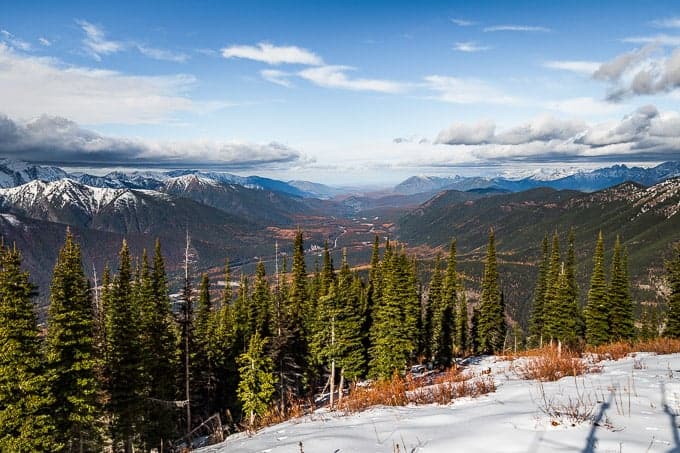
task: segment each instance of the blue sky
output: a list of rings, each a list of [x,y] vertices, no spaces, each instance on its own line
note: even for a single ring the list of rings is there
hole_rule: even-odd
[[[81,167],[206,166],[235,172],[336,183],[367,183],[396,181],[413,174],[523,173],[542,168],[582,168],[621,162],[651,164],[680,157],[680,6],[675,2],[364,2],[12,2],[0,0],[0,155]]]

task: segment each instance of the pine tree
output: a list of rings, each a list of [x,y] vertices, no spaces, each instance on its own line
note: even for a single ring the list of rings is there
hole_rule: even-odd
[[[569,231],[567,257],[565,265],[565,270],[568,287],[568,299],[574,302],[571,308],[572,315],[575,320],[577,338],[584,338],[585,330],[585,323],[579,301],[579,289],[577,281],[577,277],[575,247],[575,233],[573,227]]]
[[[298,230],[295,234],[292,270],[292,279],[289,298],[286,308],[286,316],[289,320],[290,332],[290,339],[287,343],[287,355],[290,359],[290,366],[283,372],[291,381],[296,383],[295,396],[302,395],[306,386],[304,371],[313,371],[306,365],[309,352],[308,344],[309,330],[314,311],[310,309],[310,300],[308,296],[308,286],[304,252],[303,234],[302,230]],[[307,375],[306,379],[310,380],[314,377]]]
[[[604,266],[604,243],[602,234],[600,231],[598,238],[593,259],[594,265],[588,295],[588,302],[585,310],[586,332],[586,341],[592,345],[599,345],[610,341],[609,330],[609,305],[607,291],[608,291]]]
[[[436,316],[435,326],[433,330],[434,335],[433,349],[435,357],[435,362],[447,365],[451,362],[455,348],[456,324],[458,305],[458,284],[456,254],[456,243],[453,239],[450,245],[449,256],[447,262],[447,268],[442,290],[440,306]]]
[[[98,398],[99,387],[96,375],[98,364],[94,341],[95,330],[93,305],[91,300],[89,284],[82,268],[80,248],[75,242],[71,232],[67,231],[65,243],[59,254],[53,273],[48,314],[48,332],[46,340],[47,365],[51,380],[51,392],[54,399],[51,412],[59,434],[59,442],[65,445],[69,451],[95,451],[101,449],[98,422],[101,410]]]
[[[37,321],[32,302],[33,286],[29,281],[29,273],[21,271],[21,257],[16,249],[8,249],[3,244],[0,248],[0,352],[0,423],[0,451],[23,453],[61,451],[64,446],[58,442],[56,429],[50,410],[54,402],[50,397],[48,389],[49,383],[43,365],[44,360],[38,335]]]
[[[563,266],[561,266],[561,257],[558,234],[556,230],[553,235],[551,251],[546,282],[546,290],[544,299],[543,316],[543,328],[541,333],[542,338],[551,342],[558,339],[558,334],[561,330],[560,325],[563,320],[561,318],[563,310],[561,305],[566,302],[560,299],[560,281],[559,283],[560,275],[563,271]]]
[[[227,258],[224,270],[224,279],[225,283],[217,316],[214,343],[210,348],[215,354],[216,368],[215,373],[218,390],[215,403],[222,413],[226,410],[235,411],[238,406],[236,391],[238,383],[238,375],[236,363],[237,356],[244,350],[236,345],[236,334],[237,328],[235,318],[235,309],[232,300],[233,296],[231,286],[231,272],[229,260]]]
[[[269,337],[271,333],[270,331],[271,323],[270,317],[271,315],[271,293],[266,274],[264,263],[260,260],[257,265],[253,291],[251,298],[251,315],[254,319],[254,323],[253,327],[260,335],[263,338]]]
[[[326,295],[329,289],[332,282],[335,282],[335,274],[332,257],[331,257],[329,249],[328,241],[324,241],[323,256],[323,263],[320,276],[321,278],[319,291],[318,296],[319,297]]]
[[[531,346],[542,346],[543,338],[544,313],[545,307],[545,300],[549,268],[550,268],[548,239],[547,234],[542,241],[542,259],[539,267],[539,271],[534,293],[531,313],[529,321],[529,342]]]
[[[495,236],[492,228],[489,234],[489,240],[482,284],[482,291],[480,300],[479,315],[479,319],[476,327],[477,333],[478,351],[485,353],[492,353],[501,349],[503,345],[505,337],[505,322],[502,295],[499,287],[495,245]]]
[[[204,418],[214,412],[216,408],[214,402],[216,391],[216,385],[215,368],[216,364],[215,355],[216,351],[213,351],[216,320],[210,293],[210,281],[207,274],[203,272],[199,286],[198,301],[194,323],[194,350],[192,354],[192,375],[194,379],[192,390],[195,410],[194,414]]]
[[[666,270],[666,281],[670,290],[667,303],[668,306],[666,320],[666,324],[663,333],[664,337],[676,338],[680,338],[680,242],[674,248],[673,258],[665,262]]]
[[[610,283],[608,292],[609,312],[609,333],[610,339],[614,341],[629,340],[633,338],[635,333],[633,305],[632,299],[630,293],[630,284],[627,269],[627,253],[622,248],[619,237],[617,236],[615,243],[611,269]]]
[[[275,378],[272,372],[273,366],[271,359],[263,353],[268,339],[262,337],[256,332],[250,340],[247,351],[240,355],[238,359],[240,379],[238,387],[238,396],[243,406],[244,411],[248,417],[250,427],[254,426],[256,417],[264,415],[270,404],[275,391]]]
[[[469,346],[469,337],[470,339],[468,320],[468,305],[466,293],[461,278],[458,290],[458,296],[456,313],[455,344],[455,348],[457,355],[464,355]]]
[[[126,453],[131,453],[140,427],[143,408],[141,398],[143,394],[142,374],[143,368],[140,355],[140,337],[137,322],[137,318],[132,299],[132,278],[130,258],[127,242],[124,240],[119,256],[119,270],[113,281],[107,303],[107,362],[106,367],[108,400],[108,409],[111,415],[110,435],[115,445],[121,445]]]

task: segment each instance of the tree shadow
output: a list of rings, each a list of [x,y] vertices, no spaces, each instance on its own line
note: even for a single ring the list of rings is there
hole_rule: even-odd
[[[678,414],[668,405],[667,401],[665,387],[665,385],[662,381],[661,387],[663,406],[664,412],[669,416],[669,420],[671,424],[671,431],[673,436],[674,446],[667,453],[680,453],[680,434],[678,430],[678,424],[677,420]]]
[[[596,446],[597,442],[596,431],[599,426],[601,426],[601,422],[606,412],[609,408],[614,394],[610,392],[608,399],[602,403],[597,413],[592,422],[592,424],[587,440],[586,444],[584,448],[581,452],[584,453],[594,453]]]

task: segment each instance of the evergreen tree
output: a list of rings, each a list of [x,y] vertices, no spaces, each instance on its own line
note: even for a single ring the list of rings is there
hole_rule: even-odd
[[[251,298],[251,315],[254,319],[254,323],[253,327],[255,331],[259,333],[262,338],[270,337],[270,333],[271,299],[271,293],[266,274],[264,263],[259,260],[256,270],[253,292]]]
[[[148,447],[160,449],[161,445],[166,445],[175,434],[175,411],[167,402],[175,400],[177,395],[177,350],[178,338],[168,294],[168,284],[160,241],[156,239],[152,266],[149,270],[145,252],[142,261],[142,271],[141,276],[144,289],[141,293],[144,298],[139,302],[142,310],[140,315],[144,373],[146,402],[145,427],[144,437]]]
[[[244,350],[236,345],[236,334],[237,328],[235,318],[235,311],[232,301],[233,296],[231,286],[231,271],[229,261],[227,258],[224,270],[224,278],[225,284],[221,299],[220,307],[217,314],[214,343],[210,346],[215,356],[216,367],[215,373],[218,391],[216,397],[216,404],[222,413],[227,409],[234,412],[238,407],[236,391],[238,383],[238,375],[236,363],[237,356]]]
[[[457,355],[464,355],[468,348],[469,342],[468,307],[467,297],[463,285],[461,278],[458,290],[458,296],[456,312],[455,343],[455,348]]]
[[[610,341],[609,328],[609,311],[608,292],[604,266],[604,243],[601,231],[598,236],[597,242],[593,259],[594,265],[588,295],[588,302],[585,310],[586,332],[586,341],[592,345],[599,345]]]
[[[568,300],[573,301],[573,305],[571,308],[575,322],[577,338],[584,338],[585,330],[585,324],[579,301],[579,289],[577,281],[577,277],[575,247],[575,233],[573,227],[569,231],[567,257],[565,265],[565,270],[568,287]]]
[[[273,365],[271,359],[264,354],[267,338],[261,338],[257,331],[250,340],[247,350],[238,357],[240,380],[238,387],[238,396],[243,406],[244,411],[248,417],[249,425],[253,427],[257,416],[261,416],[265,414],[272,400],[275,390],[276,381],[272,371]]]
[[[489,240],[482,284],[482,291],[480,300],[479,315],[479,319],[477,325],[478,351],[484,353],[492,353],[501,349],[503,345],[505,337],[505,322],[502,295],[499,287],[495,245],[495,236],[492,228],[489,234]]]
[[[203,272],[199,286],[198,301],[194,323],[194,350],[192,354],[192,375],[194,379],[192,390],[195,410],[194,414],[205,418],[216,410],[214,402],[216,391],[216,379],[215,375],[216,359],[216,353],[214,349],[216,320],[210,293],[210,281],[207,274]]]
[[[331,257],[329,249],[328,241],[324,241],[323,258],[323,263],[320,278],[321,276],[320,286],[318,294],[318,297],[321,297],[327,294],[328,291],[332,282],[335,282],[335,274],[332,257]]]
[[[440,256],[438,253],[435,259],[434,266],[430,283],[422,321],[423,329],[423,335],[420,348],[422,354],[429,360],[433,359],[433,350],[436,350],[439,344],[439,338],[435,336],[435,331],[438,330],[441,316],[442,306],[442,295],[443,285]]]
[[[548,273],[550,268],[548,239],[547,234],[542,241],[542,259],[539,267],[539,271],[534,293],[531,313],[529,321],[529,342],[531,346],[542,346],[543,338],[544,313],[545,307],[545,301],[548,279]]]
[[[555,340],[561,343],[575,344],[576,336],[577,321],[573,309],[575,305],[575,301],[571,299],[572,295],[566,270],[564,265],[562,265],[554,290],[555,294],[547,308],[544,327],[544,336],[551,341]]]
[[[663,333],[664,337],[676,338],[680,338],[680,242],[674,247],[673,258],[665,262],[666,270],[666,281],[670,290],[667,301],[668,309],[667,309],[666,324]]]
[[[610,340],[616,341],[633,339],[635,332],[633,306],[632,299],[630,293],[630,284],[627,269],[627,254],[622,248],[619,237],[617,236],[615,243],[610,272],[611,273],[608,293],[609,317],[609,334]]]
[[[46,351],[53,401],[51,413],[59,435],[59,442],[65,445],[68,451],[96,451],[100,449],[100,435],[97,423],[101,410],[98,398],[99,387],[96,375],[98,365],[94,341],[95,330],[93,305],[91,300],[89,284],[82,268],[80,248],[75,242],[70,230],[67,230],[65,243],[60,251],[53,273],[48,314],[48,332],[46,340]]]
[[[113,281],[107,303],[107,362],[106,366],[108,401],[108,409],[111,416],[110,433],[116,450],[120,444],[126,453],[132,453],[135,441],[140,429],[143,407],[141,399],[143,394],[142,372],[144,367],[141,362],[137,314],[132,301],[132,278],[130,258],[127,242],[124,240],[119,256],[119,270]]]
[[[311,367],[307,367],[307,360],[309,352],[307,340],[309,336],[310,321],[313,316],[314,311],[310,309],[311,302],[308,297],[308,282],[304,254],[303,231],[299,230],[295,234],[292,270],[292,279],[286,313],[290,328],[290,339],[287,343],[287,350],[286,354],[289,358],[290,367],[286,367],[284,373],[295,385],[295,396],[301,396],[306,386],[305,378],[303,374],[306,370],[312,371]],[[312,375],[306,377],[312,380]]]
[[[54,402],[48,392],[49,384],[43,365],[44,358],[41,353],[41,347],[38,335],[37,321],[32,302],[33,286],[29,281],[29,273],[21,271],[21,258],[17,249],[8,249],[3,244],[0,248],[0,352],[0,423],[0,451],[23,453],[61,451],[64,446],[57,441],[56,429],[50,410]]]
[[[456,324],[458,305],[458,280],[456,268],[457,264],[456,259],[456,243],[453,239],[450,245],[449,256],[447,262],[447,268],[442,290],[441,300],[439,309],[436,315],[436,320],[433,334],[434,338],[433,347],[435,358],[435,362],[447,365],[451,362],[455,348]]]

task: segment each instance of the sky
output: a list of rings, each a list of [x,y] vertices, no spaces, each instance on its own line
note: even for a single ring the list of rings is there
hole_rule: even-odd
[[[528,174],[538,169],[592,168],[618,163],[648,165],[680,158],[680,6],[677,1],[467,2],[264,1],[260,2],[176,1],[128,2],[0,0],[0,156],[100,171],[113,168],[202,168],[334,184],[370,184],[396,182],[410,175]]]

